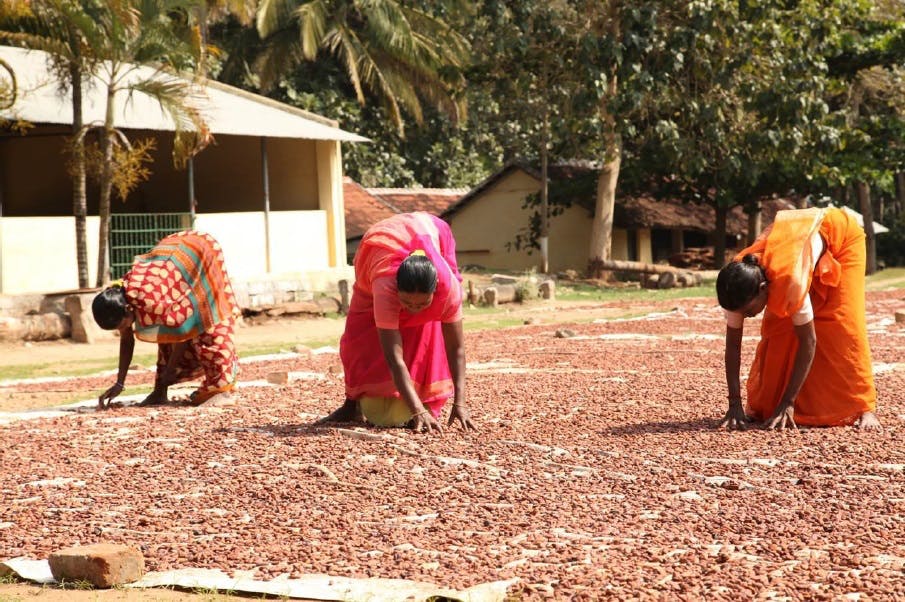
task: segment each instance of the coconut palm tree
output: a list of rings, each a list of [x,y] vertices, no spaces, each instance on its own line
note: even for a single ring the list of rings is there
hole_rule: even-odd
[[[92,56],[85,52],[89,39],[96,39],[97,31],[94,22],[85,10],[90,3],[67,0],[32,0],[28,2],[20,1],[5,5],[5,10],[0,13],[0,41],[27,48],[48,52],[61,85],[70,90],[73,113],[72,131],[76,140],[83,126],[82,99],[83,78],[91,70]],[[76,141],[71,147],[70,173],[73,179],[73,209],[75,228],[79,288],[87,288],[89,283],[87,248],[87,204],[86,177],[83,145]]]
[[[330,52],[342,63],[354,89],[359,103],[365,104],[365,90],[376,96],[388,112],[393,123],[402,134],[404,126],[403,110],[419,124],[423,122],[422,99],[431,103],[454,119],[464,118],[465,100],[456,96],[457,89],[463,83],[461,72],[468,58],[468,42],[439,18],[406,2],[395,0],[260,0],[256,19],[259,35],[268,43],[255,65],[264,90],[274,85],[280,76],[303,60],[315,60],[320,52]]]
[[[103,286],[109,279],[109,259],[107,251],[112,193],[115,183],[124,181],[117,172],[125,164],[136,164],[128,160],[118,166],[115,161],[116,156],[128,156],[131,149],[127,138],[116,128],[115,111],[118,95],[144,94],[153,98],[170,117],[175,126],[174,161],[178,166],[206,146],[211,139],[207,126],[197,107],[199,93],[193,82],[177,74],[200,65],[199,45],[173,20],[186,16],[196,3],[185,0],[99,0],[102,9],[97,13],[97,23],[102,35],[91,50],[94,55],[103,59],[97,65],[94,75],[101,80],[106,90],[105,121],[101,124],[87,124],[80,135],[84,138],[92,129],[100,133],[100,164],[99,243],[97,286]],[[120,194],[128,192],[129,187],[120,185]]]
[[[100,150],[99,171],[100,195],[99,211],[100,217],[97,286],[101,286],[109,280],[108,243],[111,195],[114,187],[127,193],[129,177],[124,178],[114,161],[115,157],[127,157],[126,164],[135,164],[129,159],[130,145],[127,137],[116,128],[114,111],[118,97],[138,93],[154,98],[175,124],[174,162],[181,163],[209,142],[210,134],[195,104],[196,93],[191,80],[175,75],[196,68],[200,65],[199,43],[191,28],[192,13],[203,0],[29,0],[21,10],[0,14],[0,39],[20,46],[48,52],[61,84],[71,89],[73,109],[72,172],[80,288],[88,287],[86,216],[86,143],[92,134],[98,134]],[[102,123],[82,123],[82,85],[89,75],[99,79],[107,94],[106,116]],[[153,66],[150,75],[140,65]]]

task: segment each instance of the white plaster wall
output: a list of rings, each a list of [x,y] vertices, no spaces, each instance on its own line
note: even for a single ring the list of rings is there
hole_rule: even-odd
[[[78,289],[78,270],[76,248],[75,217],[2,217],[0,221],[0,293],[11,294],[46,293]],[[99,221],[97,217],[87,217],[87,243],[89,278],[89,286],[93,287],[95,283],[98,247],[98,231]]]
[[[235,280],[244,280],[258,278],[266,274],[295,274],[312,270],[321,270],[329,267],[326,212],[319,210],[307,211],[282,211],[270,213],[270,271],[267,270],[264,212],[214,213],[197,214],[194,229],[206,231],[219,241],[223,249],[227,268],[231,278]]]

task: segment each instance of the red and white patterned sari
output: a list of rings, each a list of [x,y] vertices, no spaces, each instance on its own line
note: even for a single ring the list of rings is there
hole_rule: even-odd
[[[238,369],[238,359],[233,338],[235,321],[239,311],[224,263],[222,250],[216,240],[208,234],[195,231],[183,231],[166,237],[148,253],[136,257],[132,269],[123,278],[126,299],[135,316],[133,326],[137,339],[158,344],[158,376],[162,373],[177,343],[189,342],[177,366],[177,383],[202,377],[201,387],[192,395],[193,401],[200,403],[219,393],[231,390],[235,385]]]

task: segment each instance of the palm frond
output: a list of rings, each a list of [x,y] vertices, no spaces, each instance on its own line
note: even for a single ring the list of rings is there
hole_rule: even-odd
[[[314,0],[301,5],[295,12],[295,17],[298,23],[299,31],[299,38],[303,56],[308,60],[314,60],[321,45],[326,35],[327,27],[327,7],[324,0]]]
[[[271,36],[262,52],[256,58],[252,69],[258,75],[260,90],[269,91],[278,81],[281,76],[290,71],[303,60],[297,40],[296,32],[288,29],[283,29]]]
[[[262,39],[267,38],[275,32],[285,26],[285,22],[290,19],[298,0],[262,0],[258,3],[255,21],[257,30]]]
[[[168,115],[174,124],[176,140],[174,147],[174,164],[181,165],[190,157],[199,152],[211,142],[212,136],[206,122],[198,108],[201,96],[190,83],[180,78],[161,75],[135,82],[129,85],[128,90],[130,96],[136,93],[144,93],[158,102],[163,112]]]
[[[370,66],[367,60],[367,54],[354,32],[347,29],[341,29],[327,36],[325,41],[332,52],[338,54],[344,65],[355,90],[358,102],[362,105],[366,102],[362,86],[362,77],[360,73],[360,65],[364,65],[366,69]]]

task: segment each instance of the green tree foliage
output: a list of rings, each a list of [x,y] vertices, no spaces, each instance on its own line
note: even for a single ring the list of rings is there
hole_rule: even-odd
[[[262,39],[269,41],[255,61],[255,69],[265,90],[278,83],[281,77],[302,60],[313,61],[326,52],[337,59],[347,75],[359,104],[365,104],[367,89],[378,100],[401,134],[404,130],[404,112],[421,125],[424,120],[422,104],[423,98],[456,121],[465,116],[465,103],[458,93],[463,81],[460,72],[467,62],[468,50],[465,39],[445,23],[437,14],[398,0],[262,0],[257,13],[257,29]]]
[[[828,85],[826,59],[836,51],[847,20],[853,19],[853,2],[805,0],[791,4],[782,0],[751,3],[720,0],[709,2],[677,3],[671,15],[671,24],[663,40],[665,53],[653,54],[652,60],[682,61],[674,77],[662,81],[646,119],[636,122],[642,145],[637,151],[647,159],[642,167],[654,188],[695,201],[711,203],[717,208],[716,256],[719,262],[725,248],[725,218],[727,210],[736,204],[746,204],[765,194],[784,191],[804,181],[806,163],[822,140],[838,134],[824,121],[829,109],[824,97]]]

